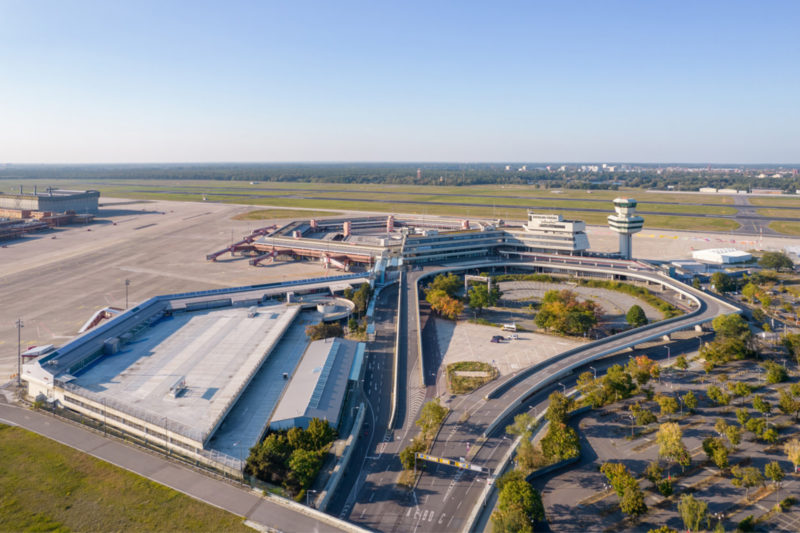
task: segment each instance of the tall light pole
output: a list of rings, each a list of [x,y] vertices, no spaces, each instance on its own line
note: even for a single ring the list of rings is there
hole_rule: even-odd
[[[130,284],[130,280],[128,279],[125,280],[126,294],[126,301],[125,308],[127,311],[128,307],[128,288]]]
[[[17,386],[21,388],[21,330],[24,325],[20,318],[15,324],[18,330],[18,363]]]
[[[565,385],[561,384],[563,383],[558,383],[558,385],[562,386],[563,390],[563,394],[566,395],[566,389]]]
[[[597,379],[597,370],[595,368],[591,367],[589,367],[594,373],[594,379]]]
[[[307,501],[307,507],[310,507],[309,502],[309,494],[312,493],[317,493],[317,491],[315,490],[308,490],[306,491]]]

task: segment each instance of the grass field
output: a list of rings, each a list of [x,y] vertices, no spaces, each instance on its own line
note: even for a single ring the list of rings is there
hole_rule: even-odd
[[[776,222],[772,222],[767,226],[771,229],[779,233],[783,234],[796,236],[800,236],[800,222],[774,221]]]
[[[796,207],[800,210],[800,196],[785,197],[783,196],[778,196],[774,197],[749,197],[750,205],[770,207],[768,206],[789,207]]]
[[[800,204],[798,210],[778,209],[758,209],[757,212],[759,215],[770,218],[774,218],[781,217],[781,218],[792,217],[800,218]]]
[[[233,220],[268,220],[306,217],[310,218],[315,217],[340,215],[340,213],[325,211],[291,210],[269,209],[263,210],[256,210],[234,216]]]
[[[252,532],[239,517],[218,508],[205,504],[173,490],[18,427],[0,426],[0,531],[62,532],[75,531],[173,532],[214,531]]]
[[[65,188],[96,188],[105,196],[148,200],[201,201],[204,194],[207,201],[245,205],[303,208],[308,211],[333,209],[390,213],[426,214],[459,217],[503,218],[509,220],[525,221],[527,208],[564,215],[565,219],[582,220],[593,225],[607,225],[607,215],[612,213],[612,205],[599,202],[564,201],[565,198],[610,200],[619,196],[632,196],[640,200],[640,210],[646,210],[703,215],[726,215],[735,213],[735,208],[721,206],[672,205],[661,203],[641,203],[644,199],[663,202],[732,204],[733,199],[728,196],[683,195],[647,193],[641,190],[601,191],[567,190],[556,196],[549,190],[518,186],[435,187],[382,185],[347,185],[267,182],[251,185],[247,182],[213,181],[191,181],[175,182],[143,180],[118,182],[109,180],[65,181],[57,184]],[[676,217],[664,215],[646,215],[645,229],[688,229],[702,231],[730,231],[741,226],[733,220],[703,217]],[[0,191],[18,190],[20,183],[30,190],[35,182],[41,188],[46,186],[33,180],[0,180]],[[598,209],[608,208],[608,212],[560,211],[559,207]],[[482,206],[425,204],[430,201],[478,204]],[[265,197],[245,196],[223,196],[222,193],[241,194],[247,193],[269,194]],[[464,196],[470,194],[515,197],[499,199]],[[392,203],[392,199],[409,201],[414,203]],[[326,199],[314,200],[303,198],[310,195]],[[292,198],[277,198],[282,194],[292,194]],[[493,207],[496,203],[515,207]],[[329,197],[350,198],[346,200],[328,199]],[[412,192],[426,194],[423,196],[407,194]],[[301,189],[294,193],[285,189]]]

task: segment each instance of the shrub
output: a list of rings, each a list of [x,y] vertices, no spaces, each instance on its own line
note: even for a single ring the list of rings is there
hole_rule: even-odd
[[[739,522],[738,529],[745,533],[754,531],[755,519],[753,515],[748,515],[746,518]]]

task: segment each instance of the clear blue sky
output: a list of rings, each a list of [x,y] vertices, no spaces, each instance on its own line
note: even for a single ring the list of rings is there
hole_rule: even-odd
[[[394,2],[302,1],[266,2],[72,1],[0,0],[0,163],[292,161],[427,161],[800,163],[800,1],[567,0],[506,2]]]

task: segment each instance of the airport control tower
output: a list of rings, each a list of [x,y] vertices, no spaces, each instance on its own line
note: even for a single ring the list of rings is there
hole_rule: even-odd
[[[620,256],[624,259],[632,259],[632,238],[633,234],[641,231],[643,226],[644,218],[635,215],[635,211],[637,204],[636,199],[624,198],[618,198],[613,201],[616,213],[617,214],[608,216],[609,225],[611,230],[619,233],[619,250]]]

